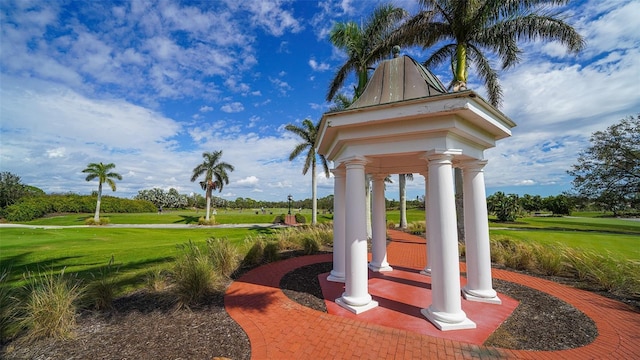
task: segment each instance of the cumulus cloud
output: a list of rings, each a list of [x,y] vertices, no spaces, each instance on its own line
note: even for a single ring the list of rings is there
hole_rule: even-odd
[[[235,113],[240,112],[244,110],[244,106],[239,102],[232,102],[234,103],[229,103],[222,106],[221,110],[227,113]]]
[[[317,71],[326,71],[330,69],[330,65],[326,63],[319,63],[314,59],[310,59],[308,63],[312,69],[312,70]]]

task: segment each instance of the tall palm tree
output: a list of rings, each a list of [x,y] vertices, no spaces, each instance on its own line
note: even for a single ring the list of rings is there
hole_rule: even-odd
[[[88,174],[85,179],[87,181],[91,181],[97,178],[99,182],[96,208],[94,216],[94,222],[98,224],[100,220],[99,217],[102,193],[102,187],[103,183],[107,183],[114,192],[116,191],[116,183],[113,179],[122,180],[122,176],[120,174],[110,171],[116,167],[116,165],[112,163],[107,164],[99,163],[90,163],[82,172]]]
[[[490,103],[497,107],[502,103],[502,90],[498,80],[497,71],[492,67],[487,54],[493,54],[499,58],[502,70],[509,68],[519,63],[521,51],[517,41],[543,40],[560,42],[571,52],[577,53],[585,46],[584,38],[572,27],[561,19],[558,12],[552,13],[549,9],[567,4],[570,0],[419,0],[424,9],[404,24],[394,36],[390,37],[390,41],[402,45],[419,45],[425,48],[437,45],[438,47],[423,64],[429,68],[450,60],[453,77],[450,87],[455,91],[465,89],[467,84],[469,66],[473,64],[478,76],[486,86]]]
[[[313,122],[309,119],[304,119],[301,127],[291,124],[286,125],[285,129],[299,136],[303,140],[293,150],[289,156],[289,161],[292,161],[306,150],[306,157],[302,173],[305,175],[311,167],[312,175],[312,224],[317,224],[317,199],[316,166],[316,158],[315,143],[318,135],[320,122],[314,126]],[[322,155],[319,155],[326,177],[329,178],[330,175],[326,158]]]
[[[406,203],[406,180],[413,180],[413,174],[399,174],[399,188],[400,210],[400,228],[405,229],[407,228]]]
[[[353,71],[358,79],[358,84],[355,88],[354,100],[358,98],[363,92],[368,80],[368,70],[377,62],[386,57],[390,53],[392,45],[387,44],[386,40],[391,33],[397,28],[399,21],[408,15],[404,9],[389,5],[381,5],[376,8],[362,26],[353,21],[336,23],[330,33],[330,41],[337,47],[347,53],[348,59],[336,73],[331,83],[326,100],[331,101],[342,86],[347,76]]]
[[[205,178],[199,184],[206,193],[206,221],[210,222],[211,195],[213,190],[222,191],[224,185],[229,183],[228,172],[234,171],[234,167],[227,163],[221,161],[222,154],[222,150],[218,151],[208,152],[203,152],[202,156],[204,161],[193,169],[191,180],[191,182],[195,182],[198,178],[204,174]]]

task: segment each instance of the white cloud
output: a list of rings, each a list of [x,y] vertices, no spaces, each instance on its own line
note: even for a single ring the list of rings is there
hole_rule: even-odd
[[[312,69],[312,70],[316,71],[320,71],[320,72],[329,70],[330,69],[330,65],[326,63],[319,63],[314,59],[310,59],[308,63]]]
[[[232,102],[234,103],[229,103],[222,106],[221,110],[227,113],[235,113],[240,112],[244,110],[244,106],[239,102]]]
[[[245,186],[249,185],[250,186],[256,185],[259,183],[259,179],[255,176],[250,176],[243,179],[238,180],[237,183],[238,185]]]
[[[214,110],[214,108],[209,106],[201,106],[199,110],[199,111],[203,113],[210,112]]]

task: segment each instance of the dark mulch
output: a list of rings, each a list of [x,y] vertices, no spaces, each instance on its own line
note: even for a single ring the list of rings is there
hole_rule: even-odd
[[[485,345],[512,349],[533,350],[558,350],[574,348],[591,343],[597,335],[597,330],[593,321],[574,307],[557,298],[525,286],[500,280],[494,280],[494,289],[521,302],[514,312],[487,341]],[[317,275],[331,271],[332,263],[320,263],[299,268],[284,276],[280,284],[285,294],[294,301],[317,310],[327,312],[320,287]]]
[[[224,357],[232,359],[249,359],[251,352],[249,340],[243,330],[229,316],[224,308],[223,294],[214,294],[208,298],[207,302],[195,308],[177,310],[170,294],[145,291],[139,291],[116,300],[114,310],[108,313],[85,312],[79,315],[75,338],[63,341],[41,340],[29,343],[18,340],[4,345],[0,352],[0,358],[15,359],[209,359],[216,357]],[[494,279],[494,286],[497,291],[519,300],[520,304],[512,315],[489,339],[485,345],[515,349],[546,350],[558,350],[578,347],[592,342],[597,335],[597,331],[592,320],[576,309],[559,299],[524,286]],[[326,311],[317,275],[331,271],[331,262],[301,267],[283,277],[281,284],[284,293],[294,301],[319,311]],[[633,306],[638,307],[634,301]]]

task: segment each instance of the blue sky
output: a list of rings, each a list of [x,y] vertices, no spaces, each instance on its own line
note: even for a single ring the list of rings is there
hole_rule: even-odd
[[[317,122],[330,105],[323,100],[334,71],[344,62],[345,56],[328,42],[328,32],[335,21],[363,20],[378,2],[353,0],[301,1],[53,1],[3,0],[0,4],[0,170],[18,174],[24,182],[50,192],[90,193],[98,184],[86,182],[81,171],[91,162],[113,162],[121,176],[115,196],[130,197],[142,189],[174,187],[182,193],[200,192],[198,185],[189,181],[193,168],[201,162],[202,151],[223,150],[223,159],[236,167],[220,196],[232,200],[242,196],[258,200],[285,200],[289,193],[297,199],[311,198],[311,175],[302,176],[303,157],[290,163],[287,157],[299,140],[283,129],[287,123],[299,124],[305,117]],[[594,131],[601,130],[625,117],[640,113],[640,2],[628,0],[573,1],[566,12],[567,20],[586,38],[587,46],[579,55],[567,54],[558,43],[522,43],[523,57],[518,67],[499,73],[504,92],[503,112],[518,124],[512,135],[487,152],[486,182],[488,194],[499,190],[508,193],[554,195],[571,188],[571,178],[566,174]],[[422,195],[425,181],[418,174],[408,185],[408,197]],[[320,197],[333,193],[333,181],[319,174],[318,193]],[[414,14],[419,10],[415,0],[391,1]],[[420,62],[429,55],[430,49],[403,49]],[[447,67],[433,70],[445,84],[451,80]],[[387,186],[386,198],[398,198],[397,181]],[[472,77],[469,87],[482,95],[485,89]],[[353,79],[348,79],[345,92],[353,88]]]

